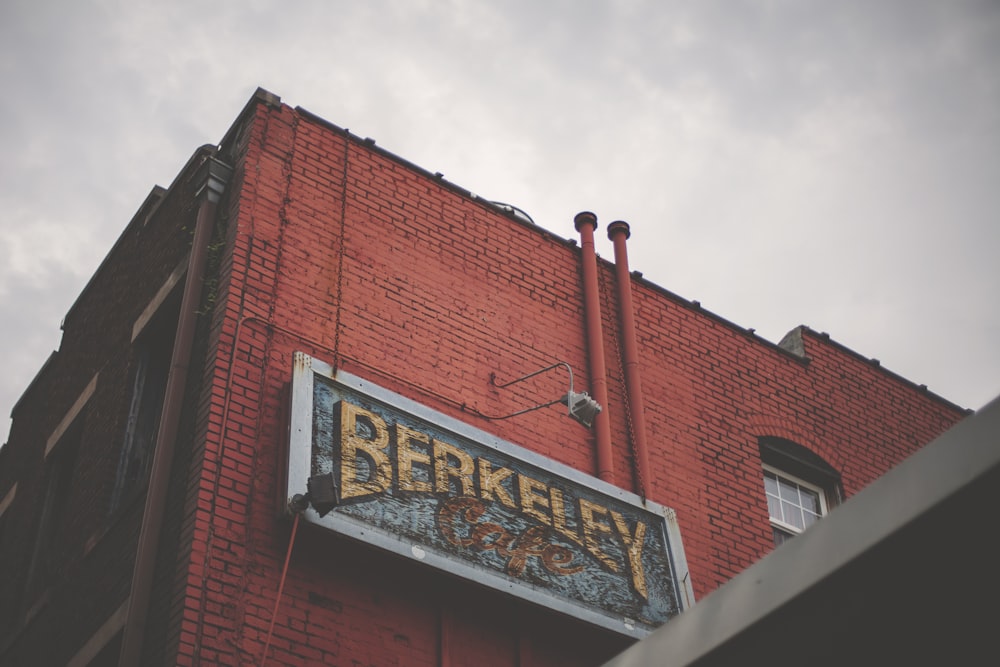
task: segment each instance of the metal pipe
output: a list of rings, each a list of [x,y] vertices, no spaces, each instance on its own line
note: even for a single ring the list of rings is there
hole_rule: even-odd
[[[232,169],[209,155],[201,165],[195,177],[197,187],[196,195],[200,200],[188,268],[177,325],[175,339],[157,436],[133,573],[130,597],[118,667],[139,667],[153,583],[153,577],[162,529],[167,494],[192,351],[198,309],[200,305],[204,274],[217,206]]]
[[[631,280],[628,263],[626,241],[630,236],[629,224],[621,220],[610,223],[607,235],[614,245],[614,251],[618,292],[619,313],[622,335],[622,349],[627,394],[627,404],[631,420],[633,443],[635,448],[637,479],[640,495],[645,499],[650,497],[650,475],[643,396],[631,288]]]
[[[614,484],[614,476],[610,426],[608,411],[608,395],[606,366],[604,353],[596,254],[594,242],[594,231],[597,226],[597,218],[593,213],[585,211],[577,214],[574,219],[574,224],[581,237],[583,292],[591,385],[595,399],[604,409],[594,418],[594,424],[596,443],[597,475],[599,479]]]

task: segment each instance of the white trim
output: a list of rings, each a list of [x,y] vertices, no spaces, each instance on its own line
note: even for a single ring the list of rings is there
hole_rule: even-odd
[[[818,495],[820,505],[818,514],[821,519],[829,513],[829,504],[827,501],[827,490],[821,486],[803,479],[795,475],[791,474],[779,467],[767,464],[762,464],[763,470],[772,474],[780,478],[785,479],[799,486],[812,491]],[[772,525],[786,532],[796,534],[801,534],[808,526],[801,528],[777,519],[770,515],[770,508],[768,514]],[[769,497],[765,491],[765,499]]]
[[[126,600],[104,623],[66,664],[66,667],[86,667],[119,631],[124,627],[130,599]]]
[[[17,487],[17,483],[14,483],[10,490],[4,496],[3,500],[0,500],[0,516],[1,518],[10,506],[16,494]]]
[[[144,309],[133,325],[131,340],[133,343],[155,314],[187,271],[188,266],[189,256],[185,256],[177,266]]]
[[[49,437],[47,441],[43,458],[47,458],[56,444],[77,417],[96,389],[99,373],[94,376],[73,405],[63,418],[59,424]]]

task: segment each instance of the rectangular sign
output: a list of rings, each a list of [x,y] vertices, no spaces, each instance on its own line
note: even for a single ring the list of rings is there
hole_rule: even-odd
[[[322,518],[312,507],[304,513],[303,520],[634,638],[644,636],[682,610],[690,598],[690,585],[679,532],[673,511],[494,436],[342,371],[334,374],[331,366],[296,352],[293,378],[287,496],[306,493],[309,477],[332,472],[338,488],[339,504]]]

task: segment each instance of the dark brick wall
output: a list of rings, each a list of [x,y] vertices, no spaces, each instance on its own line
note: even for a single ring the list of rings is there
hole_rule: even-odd
[[[194,222],[193,195],[188,168],[168,193],[158,188],[147,199],[64,319],[60,349],[40,372],[14,408],[10,439],[3,449],[3,464],[0,468],[0,498],[16,483],[16,496],[8,513],[0,553],[0,605],[4,605],[4,621],[0,634],[0,665],[65,664],[127,597],[143,505],[145,486],[141,484],[116,507],[111,506],[120,453],[124,442],[136,357],[131,340],[133,324],[189,250],[191,227]],[[95,375],[97,380],[93,394],[80,415],[82,434],[65,507],[51,548],[51,571],[37,586],[24,586],[37,534],[46,490],[45,446],[49,438]],[[59,453],[57,444],[50,459]]]

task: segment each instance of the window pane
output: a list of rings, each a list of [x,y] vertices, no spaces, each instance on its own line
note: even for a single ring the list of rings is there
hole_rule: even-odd
[[[803,523],[801,512],[797,506],[782,500],[782,509],[785,522],[801,530],[805,527]]]
[[[823,515],[823,491],[792,476],[765,469],[763,472],[769,516],[776,535],[780,532],[791,535],[797,534],[816,522]]]
[[[774,520],[782,521],[781,507],[780,502],[777,498],[769,495],[767,498],[770,518]]]
[[[765,480],[765,490],[768,495],[778,496],[778,485],[777,480],[773,473],[765,471],[764,482]]]
[[[820,509],[819,496],[817,493],[809,489],[799,487],[801,494],[802,504],[802,508],[814,514],[818,514]]]

